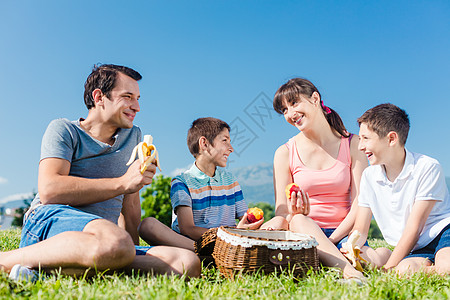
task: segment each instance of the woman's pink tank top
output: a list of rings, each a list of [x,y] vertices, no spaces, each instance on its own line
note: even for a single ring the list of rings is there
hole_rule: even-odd
[[[297,146],[293,138],[292,138],[285,144],[289,150],[289,161],[290,169],[294,182],[309,194],[311,207],[309,216],[322,228],[337,228],[349,212],[351,204],[350,194],[351,188],[351,159],[349,143],[349,138],[342,137],[339,152],[336,162],[331,168],[323,170],[316,170],[310,169],[303,165],[297,150]]]

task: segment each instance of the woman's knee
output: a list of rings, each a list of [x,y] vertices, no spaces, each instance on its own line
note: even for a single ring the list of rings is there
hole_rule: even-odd
[[[289,224],[287,220],[283,217],[279,216],[276,216],[274,217],[265,223],[261,226],[261,229],[266,230],[288,230],[289,228]]]
[[[309,217],[302,214],[297,214],[293,216],[289,224],[290,228],[301,227],[316,226],[317,224]]]

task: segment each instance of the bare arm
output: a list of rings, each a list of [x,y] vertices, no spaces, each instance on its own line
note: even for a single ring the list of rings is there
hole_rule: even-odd
[[[196,226],[194,222],[192,208],[188,206],[177,206],[176,210],[180,231],[182,234],[187,236],[194,240],[198,240],[204,232],[205,232],[209,229],[197,226]]]
[[[156,166],[152,165],[142,174],[140,172],[140,164],[138,160],[134,162],[123,176],[116,178],[109,178],[91,179],[72,176],[69,176],[70,166],[70,162],[66,160],[58,158],[48,158],[41,161],[39,166],[38,185],[38,190],[42,204],[65,204],[75,206],[87,205],[107,200],[119,195],[126,194],[131,194],[140,190],[143,186],[151,183],[156,170]]]
[[[351,200],[352,204],[349,212],[346,217],[337,228],[330,237],[331,242],[336,242],[340,240],[347,235],[348,235],[354,224],[356,218],[356,214],[358,207],[357,201],[357,197],[359,193],[359,188],[362,174],[364,170],[368,165],[367,159],[362,151],[358,150],[359,136],[354,134],[351,141],[350,150],[352,162],[351,173]]]
[[[361,249],[365,242],[366,242],[369,230],[372,217],[372,213],[371,208],[358,206],[357,209],[355,224],[352,231],[358,230],[360,232],[361,236],[357,242],[357,244]]]
[[[135,245],[139,245],[139,240],[138,227],[140,223],[141,219],[141,210],[139,194],[137,191],[136,193],[130,194],[124,196],[123,204],[121,213],[121,217],[119,220],[119,226],[124,229],[129,233],[132,238]]]
[[[293,179],[289,167],[289,152],[286,146],[282,144],[276,151],[274,156],[273,177],[273,181],[274,187],[276,208],[275,209],[275,215],[285,218],[289,218],[288,222],[291,217],[289,212],[287,200],[285,192],[285,187],[289,184],[293,182]]]
[[[405,229],[402,235],[390,257],[384,267],[385,269],[389,269],[397,266],[404,257],[409,254],[414,246],[417,242],[419,238],[420,234],[429,215],[436,202],[435,200],[429,200],[427,201],[418,201],[414,204],[409,217],[405,226]]]

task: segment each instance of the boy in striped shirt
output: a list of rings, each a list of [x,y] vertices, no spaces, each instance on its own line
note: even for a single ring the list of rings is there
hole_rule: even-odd
[[[198,240],[204,232],[211,228],[222,226],[236,226],[236,219],[240,219],[237,228],[257,229],[263,224],[263,219],[253,223],[249,223],[246,215],[247,207],[239,184],[234,176],[229,172],[217,167],[226,167],[228,157],[233,151],[230,140],[230,126],[225,122],[215,118],[199,118],[193,122],[188,132],[187,142],[189,150],[195,158],[195,162],[190,169],[173,179],[171,185],[171,201],[176,218],[173,222],[172,229],[182,235],[171,233],[160,226],[155,226],[155,219],[145,220],[141,225],[140,234],[143,239],[153,244],[176,245],[189,249],[194,240]]]

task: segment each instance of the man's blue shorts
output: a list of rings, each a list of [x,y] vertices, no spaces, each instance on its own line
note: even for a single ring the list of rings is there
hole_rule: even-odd
[[[439,233],[439,235],[435,238],[426,246],[420,249],[412,251],[409,255],[404,258],[417,257],[421,257],[426,258],[434,264],[435,262],[435,256],[438,251],[443,248],[450,247],[450,223]]]
[[[48,205],[43,205],[39,206],[32,211],[24,221],[21,238],[20,248],[34,244],[47,239],[61,233],[68,231],[83,231],[84,227],[90,222],[97,219],[101,219],[101,217],[80,210],[67,205],[55,204]],[[145,255],[146,253],[151,247],[140,246],[136,246],[136,255]]]
[[[328,238],[330,237],[332,233],[337,229],[335,228],[321,228],[322,230]],[[337,243],[335,244],[338,249],[340,249],[342,248],[342,244],[348,240],[348,236],[346,236]],[[363,246],[369,246],[367,240]]]

